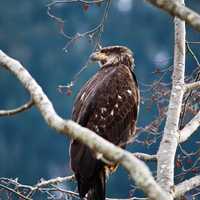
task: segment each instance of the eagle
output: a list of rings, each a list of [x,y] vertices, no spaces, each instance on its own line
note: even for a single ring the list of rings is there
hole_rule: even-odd
[[[90,56],[91,60],[99,63],[100,67],[96,74],[86,82],[79,92],[75,100],[72,113],[72,119],[84,127],[86,127],[105,139],[122,148],[125,148],[128,141],[135,135],[136,129],[136,123],[139,107],[139,92],[137,80],[134,71],[134,60],[132,51],[126,47],[122,46],[110,46],[101,49]],[[105,200],[105,184],[107,171],[111,172],[117,167],[109,165],[98,159],[96,154],[90,149],[88,147],[77,140],[72,140],[70,144],[70,157],[71,167],[74,172],[78,185],[78,190],[81,200],[85,197],[89,200]]]

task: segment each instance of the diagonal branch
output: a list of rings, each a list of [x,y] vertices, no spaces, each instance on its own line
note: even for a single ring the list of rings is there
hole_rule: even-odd
[[[183,129],[178,132],[178,135],[179,143],[185,142],[197,129],[200,125],[200,110],[191,120],[191,121],[187,123]]]
[[[36,188],[39,188],[47,186],[53,184],[59,184],[65,181],[71,181],[75,180],[75,176],[73,175],[69,176],[63,177],[57,177],[53,179],[45,180],[43,180],[35,185]]]
[[[36,106],[46,122],[49,126],[53,128],[58,132],[64,135],[72,138],[78,140],[86,145],[93,150],[93,151],[103,155],[107,159],[114,162],[122,165],[126,169],[130,176],[136,183],[147,195],[150,199],[159,200],[169,200],[168,196],[159,186],[154,179],[145,163],[141,161],[135,157],[130,153],[118,147],[97,135],[89,129],[82,127],[76,123],[70,120],[65,120],[58,116],[54,109],[52,104],[42,89],[25,68],[17,61],[8,56],[0,50],[0,64],[15,75],[21,83],[28,91],[31,95],[34,101]]]
[[[21,106],[15,109],[7,110],[0,110],[0,117],[3,116],[9,116],[17,114],[25,111],[32,107],[34,105],[34,101],[32,99],[28,101],[28,102]]]
[[[175,187],[175,197],[181,197],[185,193],[199,186],[200,186],[200,175],[198,175],[185,181],[179,184]]]
[[[137,153],[133,153],[133,155],[142,160],[147,161],[157,161],[157,155],[150,155],[150,154],[135,152]]]
[[[0,183],[0,188],[2,188],[14,194],[20,198],[24,200],[31,200],[31,199],[18,192],[13,189],[1,184]]]
[[[190,25],[195,29],[200,32],[200,15],[187,7],[181,4],[179,0],[145,0],[147,1],[153,5],[169,13],[170,15],[179,17],[179,18],[183,20],[188,24]]]

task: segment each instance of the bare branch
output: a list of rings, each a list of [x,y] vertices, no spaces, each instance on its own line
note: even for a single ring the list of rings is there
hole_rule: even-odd
[[[9,116],[17,114],[25,111],[32,107],[34,105],[34,101],[32,99],[28,101],[28,102],[21,106],[15,109],[7,110],[0,110],[0,117],[3,116]]]
[[[26,196],[27,199],[30,198],[33,193],[37,191],[40,192],[47,193],[47,195],[51,196],[51,193],[49,192],[58,192],[66,194],[69,196],[71,196],[79,199],[79,194],[75,192],[68,190],[63,189],[57,186],[56,185],[61,183],[65,181],[71,181],[75,180],[75,176],[73,175],[71,176],[63,177],[59,177],[45,181],[43,180],[35,186],[27,185],[22,184],[18,182],[18,179],[14,179],[4,178],[0,178],[0,182],[1,181],[7,185],[11,185],[15,186],[13,187],[19,189],[26,189],[30,190]],[[146,200],[149,198],[131,197],[129,198],[116,199],[114,198],[106,198],[106,200]],[[10,189],[8,191],[12,192],[13,190],[11,187],[7,187]],[[17,192],[20,194],[22,193]],[[16,190],[14,188],[15,192]],[[33,196],[32,198],[34,199]],[[85,200],[85,198],[83,199]]]
[[[133,153],[133,155],[142,160],[147,161],[156,161],[157,159],[157,155],[152,155],[143,153],[139,153],[137,152],[138,153]]]
[[[179,136],[178,134],[179,139],[179,143],[185,142],[197,129],[200,125],[200,112],[199,110],[198,114],[196,114],[190,122],[188,122],[184,128],[178,132]]]
[[[35,185],[35,188],[39,188],[47,186],[53,184],[59,184],[65,181],[71,181],[75,180],[75,176],[73,175],[69,176],[63,177],[57,177],[53,179],[47,180],[43,180],[39,183]]]
[[[183,127],[184,117],[186,113],[187,105],[189,100],[192,96],[193,92],[192,89],[187,88],[187,86],[186,84],[185,91],[186,93],[189,89],[190,90],[189,93],[186,98],[185,98],[183,107],[182,112],[180,118],[179,128],[182,129]],[[198,68],[200,67],[200,63],[197,57],[190,46],[189,42],[186,41],[186,46],[188,51],[196,63]],[[200,75],[199,71],[196,75],[194,82],[200,81],[199,80]]]
[[[169,105],[167,115],[166,124],[164,130],[164,134],[160,146],[158,153],[158,166],[157,175],[158,181],[163,189],[167,191],[170,196],[169,200],[173,199],[173,195],[172,187],[174,184],[174,162],[177,146],[178,144],[176,134],[179,128],[179,121],[181,110],[184,91],[183,87],[184,83],[185,63],[185,22],[176,17],[175,20],[175,38],[174,61],[174,65],[173,76],[172,87]],[[184,3],[184,0],[179,0],[176,2]],[[167,2],[169,1],[164,1]]]
[[[25,196],[18,192],[13,189],[1,184],[0,183],[0,188],[2,188],[14,194],[22,199],[27,200],[31,200],[31,199]]]
[[[170,15],[179,17],[179,18],[183,20],[190,25],[195,29],[200,32],[200,15],[195,12],[192,10],[186,7],[179,2],[181,1],[175,0],[177,1],[171,0],[145,0],[147,1],[153,5],[169,13]]]
[[[34,101],[36,106],[48,125],[64,135],[72,138],[78,140],[86,145],[94,151],[99,153],[103,155],[107,159],[120,164],[127,170],[131,177],[136,183],[151,199],[162,200],[169,200],[168,196],[160,187],[155,181],[148,168],[143,162],[139,160],[130,153],[118,147],[97,135],[89,129],[82,127],[76,123],[70,120],[65,120],[58,116],[54,109],[52,104],[44,93],[42,89],[32,77],[26,69],[17,61],[8,56],[0,50],[0,64],[15,75],[21,83],[28,91],[31,95]]]
[[[47,5],[48,6],[50,6],[61,3],[69,3],[78,2],[88,4],[92,4],[101,3],[105,1],[106,0],[94,0],[90,1],[84,0],[53,0],[52,2]]]
[[[74,44],[77,41],[82,38],[88,38],[89,40],[94,42],[94,47],[93,51],[95,51],[100,45],[100,41],[102,32],[103,32],[107,16],[108,16],[109,9],[111,4],[111,0],[106,0],[106,5],[104,11],[102,18],[99,24],[90,30],[87,31],[83,33],[76,33],[75,35],[71,36],[65,33],[64,28],[65,20],[59,17],[58,17],[51,13],[51,9],[55,4],[64,3],[68,3],[79,2],[85,4],[96,4],[104,2],[105,0],[96,0],[92,1],[78,0],[59,0],[51,2],[47,6],[47,12],[48,16],[55,20],[60,26],[60,34],[64,36],[65,38],[69,40],[63,49],[67,52],[70,46]]]
[[[185,91],[190,91],[191,90],[200,88],[200,81],[197,81],[197,82],[185,84]]]
[[[196,176],[179,184],[176,186],[175,187],[175,197],[179,197],[183,195],[185,194],[183,193],[185,193],[199,186],[200,186],[200,175]]]
[[[28,190],[28,195],[26,195],[26,199],[28,199],[37,191],[45,191],[47,188],[44,187],[48,187],[48,190],[53,187],[55,188],[56,186],[57,185],[64,182],[65,181],[73,181],[75,180],[75,176],[73,175],[69,176],[63,177],[58,177],[53,179],[47,180],[42,180],[34,186],[29,185],[25,185],[18,182],[18,179],[0,178],[0,187],[6,187],[7,190],[13,193],[17,192],[18,197],[19,195],[23,193],[17,190],[20,189],[22,192],[24,189]],[[70,194],[71,191],[67,192]],[[2,181],[2,185],[1,183]],[[13,192],[14,191],[16,192]]]

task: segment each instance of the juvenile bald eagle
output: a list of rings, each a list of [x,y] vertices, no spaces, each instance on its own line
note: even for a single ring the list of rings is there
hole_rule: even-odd
[[[138,113],[139,97],[139,93],[138,86],[134,71],[134,62],[132,53],[128,48],[121,46],[113,46],[109,47],[103,48],[100,51],[96,52],[91,55],[91,60],[100,62],[100,68],[98,71],[81,89],[76,98],[73,109],[72,119],[81,125],[90,129],[109,141],[123,148],[125,148],[127,142],[135,133],[136,125],[136,121]],[[95,153],[83,144],[76,140],[72,140],[70,149],[71,165],[78,183],[78,189],[81,200],[87,195],[87,199],[92,200],[105,200],[105,176],[106,164],[100,160],[96,159]]]

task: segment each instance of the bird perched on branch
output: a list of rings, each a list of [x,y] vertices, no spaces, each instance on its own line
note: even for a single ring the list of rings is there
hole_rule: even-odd
[[[134,71],[134,59],[131,50],[123,46],[111,46],[103,48],[97,52],[94,52],[90,57],[92,61],[98,61],[100,64],[100,68],[94,76],[82,87],[75,100],[72,116],[72,119],[81,125],[90,129],[100,136],[120,147],[125,148],[126,145],[129,139],[135,135],[136,125],[136,121],[138,113],[139,101],[139,91],[137,82]],[[82,200],[86,195],[88,200],[105,200],[105,187],[106,171],[108,170],[112,171],[115,167],[105,163],[97,158],[96,153],[91,150],[85,145],[76,140],[72,140],[70,149],[71,165],[78,183],[78,189],[80,197]]]

